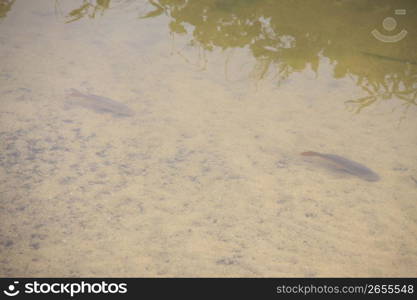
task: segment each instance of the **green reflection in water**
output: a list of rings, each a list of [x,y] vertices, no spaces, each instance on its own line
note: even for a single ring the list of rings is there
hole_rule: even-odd
[[[109,9],[111,0],[97,0],[95,1],[83,0],[81,6],[73,10],[68,14],[69,15],[66,17],[70,19],[65,23],[68,23],[73,22],[85,17],[90,17],[88,18],[94,19],[98,13],[99,13],[103,14],[106,9]]]
[[[6,17],[8,12],[10,11],[15,1],[16,0],[0,0],[0,19]]]
[[[268,73],[275,72],[279,81],[288,78],[292,73],[301,71],[309,66],[317,72],[321,57],[327,57],[333,65],[335,78],[353,77],[367,96],[345,102],[354,106],[354,111],[359,112],[377,101],[394,97],[401,100],[407,108],[417,104],[417,54],[415,41],[417,18],[411,17],[417,13],[417,6],[414,0],[395,1],[389,0],[372,1],[360,0],[316,0],[312,1],[296,0],[289,1],[255,0],[148,0],[154,9],[144,16],[146,18],[167,15],[171,20],[169,27],[173,34],[189,33],[191,45],[196,45],[208,51],[218,48],[224,49],[248,47],[258,63],[254,71],[258,79],[264,78]],[[390,37],[405,28],[409,32],[407,37],[396,43],[387,43],[376,39],[370,34],[375,29]],[[392,33],[382,28],[383,21],[388,17],[396,17],[398,24],[398,30]],[[397,8],[404,8],[407,16],[394,14]]]

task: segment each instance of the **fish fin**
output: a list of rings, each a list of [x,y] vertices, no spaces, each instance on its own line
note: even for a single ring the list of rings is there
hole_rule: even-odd
[[[83,94],[79,91],[73,88],[70,88],[68,91],[68,95],[73,96],[83,96]]]

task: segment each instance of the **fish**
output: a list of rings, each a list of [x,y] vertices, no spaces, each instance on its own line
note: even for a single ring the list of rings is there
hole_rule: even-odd
[[[325,160],[330,163],[337,169],[343,170],[343,171],[367,181],[371,181],[372,182],[380,180],[380,176],[372,170],[365,166],[360,163],[351,160],[341,156],[333,154],[321,153],[316,152],[312,151],[308,151],[306,152],[302,152],[301,155],[306,156],[315,156]]]
[[[66,104],[70,106],[79,106],[88,109],[97,113],[106,113],[110,114],[115,117],[130,117],[134,115],[134,111],[124,104],[103,96],[96,95],[92,94],[83,93],[73,88],[69,90],[68,97]]]

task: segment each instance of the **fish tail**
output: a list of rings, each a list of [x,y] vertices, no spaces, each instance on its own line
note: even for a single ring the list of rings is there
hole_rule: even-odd
[[[321,155],[317,152],[311,151],[306,151],[308,152],[304,152],[300,153],[301,155],[306,156],[317,156]]]

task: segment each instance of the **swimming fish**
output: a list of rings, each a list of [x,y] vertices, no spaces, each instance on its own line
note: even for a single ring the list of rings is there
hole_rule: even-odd
[[[107,113],[111,114],[115,117],[129,117],[134,115],[134,112],[126,105],[106,97],[96,95],[92,94],[85,94],[75,89],[70,89],[68,95],[69,97],[66,102],[67,105],[73,105],[80,106],[98,113]]]
[[[308,156],[315,156],[325,160],[331,163],[336,169],[340,169],[344,171],[360,178],[367,181],[378,181],[381,177],[373,171],[367,167],[359,163],[335,154],[330,154],[320,153],[312,151],[308,151],[306,152],[302,152],[301,155]]]

